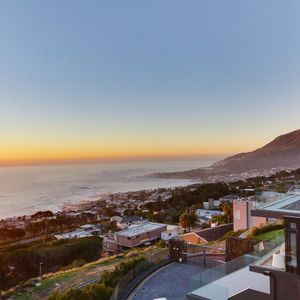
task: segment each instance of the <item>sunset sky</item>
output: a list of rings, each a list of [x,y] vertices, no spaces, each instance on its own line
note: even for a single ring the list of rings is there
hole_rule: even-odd
[[[130,1],[72,0],[30,1],[8,1],[0,1],[0,163],[40,160],[53,160],[171,156],[223,155],[252,150],[268,142],[280,134],[300,128],[300,2],[296,0],[279,1],[275,0],[210,0],[180,1],[172,0]]]

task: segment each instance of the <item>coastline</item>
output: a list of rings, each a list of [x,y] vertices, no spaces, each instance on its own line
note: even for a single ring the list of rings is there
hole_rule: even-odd
[[[55,212],[59,211],[64,203],[69,202],[76,203],[82,200],[94,201],[105,195],[113,193],[122,193],[133,191],[149,190],[158,188],[187,186],[196,182],[191,179],[182,179],[148,178],[149,174],[163,170],[172,171],[179,170],[185,170],[197,166],[205,166],[212,162],[200,159],[194,160],[146,162],[103,164],[58,165],[36,166],[26,166],[10,168],[0,168],[0,219],[16,216],[29,215],[37,211],[46,210],[50,210]]]
[[[182,179],[181,182],[161,185],[146,189],[129,190],[125,191],[120,191],[97,193],[91,193],[77,199],[78,200],[72,199],[72,195],[69,196],[70,200],[62,200],[55,204],[49,206],[45,205],[43,209],[33,209],[28,212],[29,213],[12,215],[4,217],[0,217],[0,220],[10,220],[17,219],[21,217],[28,217],[35,213],[39,211],[50,211],[56,214],[71,212],[83,212],[92,207],[93,205],[106,200],[107,198],[117,196],[121,198],[129,194],[148,193],[154,192],[163,189],[172,190],[176,188],[187,187],[196,184],[200,184],[203,182],[192,180]],[[174,181],[171,179],[164,179],[164,181]]]

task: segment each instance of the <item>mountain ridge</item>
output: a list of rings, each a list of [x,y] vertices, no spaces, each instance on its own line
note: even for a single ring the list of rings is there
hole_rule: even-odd
[[[254,170],[260,171],[267,170],[274,168],[288,168],[300,166],[300,129],[287,133],[279,136],[263,146],[253,151],[249,152],[239,153],[219,161],[206,168],[196,168],[191,170],[169,173],[160,173],[152,174],[156,177],[169,178],[204,178],[217,175],[236,174],[247,172]]]

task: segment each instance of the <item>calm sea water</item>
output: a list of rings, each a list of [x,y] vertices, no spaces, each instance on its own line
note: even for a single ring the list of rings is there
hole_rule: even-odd
[[[153,172],[175,171],[186,170],[209,165],[215,160],[199,159],[197,160],[175,160],[151,162],[109,163],[80,164],[68,165],[25,166],[17,167],[0,167],[0,218],[29,214],[36,211],[45,209],[58,210],[64,202],[69,201],[75,202],[81,200],[96,199],[99,195],[107,193],[132,191],[162,187],[170,187],[186,185],[192,183],[187,180],[179,180],[147,178],[143,176]]]

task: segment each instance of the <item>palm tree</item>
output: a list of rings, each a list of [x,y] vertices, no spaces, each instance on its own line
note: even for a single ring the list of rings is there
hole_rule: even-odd
[[[227,219],[227,223],[230,223],[232,221],[233,215],[233,204],[231,202],[227,201],[220,203],[220,207],[224,213],[225,216],[226,214]]]
[[[179,220],[179,222],[183,228],[188,228],[188,231],[190,231],[191,227],[194,226],[197,220],[197,217],[194,210],[190,209],[186,209],[184,213],[180,215]]]

